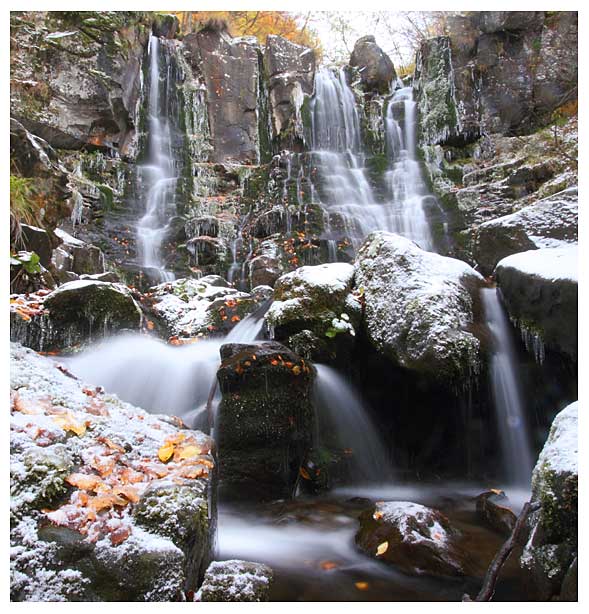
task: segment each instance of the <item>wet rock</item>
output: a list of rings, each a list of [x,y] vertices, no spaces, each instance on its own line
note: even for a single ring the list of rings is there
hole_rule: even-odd
[[[173,14],[156,13],[152,28],[154,36],[166,38],[174,38],[179,29],[179,21],[177,16]]]
[[[78,277],[82,280],[93,280],[111,283],[118,283],[121,281],[119,277],[115,272],[110,271],[108,272],[93,274],[83,274]]]
[[[253,287],[260,285],[268,286],[272,287],[283,272],[283,269],[278,258],[262,254],[251,259],[248,264],[250,284]]]
[[[509,256],[498,263],[496,269],[496,279],[511,319],[517,323],[528,338],[528,343],[542,344],[551,349],[569,356],[573,361],[577,361],[578,329],[578,249],[576,245],[566,247],[546,248],[523,252]]]
[[[264,564],[239,560],[228,560],[226,561],[216,561],[210,564],[206,572],[205,579],[196,596],[196,601],[211,602],[268,602],[270,590],[273,579],[273,573],[271,568]]]
[[[274,301],[266,314],[265,319],[275,338],[290,345],[296,335],[304,333],[309,341],[314,340],[305,353],[308,358],[328,360],[350,351],[353,344],[360,317],[361,308],[358,300],[352,293],[354,274],[354,266],[346,263],[331,263],[322,265],[301,267],[279,278],[275,283]]]
[[[459,145],[471,142],[483,133],[527,133],[547,120],[549,111],[576,97],[577,64],[577,14],[570,12],[549,13],[535,12],[484,12],[451,16],[448,27],[449,35],[423,41],[418,54],[416,70],[418,108],[421,116],[420,141],[425,144],[441,143]],[[556,64],[567,68],[561,71],[553,70]]]
[[[364,325],[370,341],[377,350],[403,367],[423,373],[449,386],[462,384],[478,372],[480,365],[479,340],[467,329],[473,322],[473,293],[477,292],[483,280],[479,274],[463,262],[421,250],[415,243],[398,235],[385,232],[375,232],[368,237],[358,252],[356,263],[356,286],[362,290],[365,302]]]
[[[17,344],[10,344],[11,405],[10,462],[11,481],[11,600],[16,601],[173,601],[181,599],[184,591],[194,591],[211,557],[216,514],[214,491],[214,462],[210,453],[213,443],[209,437],[197,431],[186,430],[170,417],[152,415],[80,382],[64,367]],[[158,455],[160,448],[172,445],[174,453],[165,464]],[[184,452],[184,459],[174,452],[179,446]]]
[[[373,509],[362,513],[359,519],[360,528],[355,537],[355,541],[359,548],[372,557],[398,567],[401,571],[413,575],[461,576],[468,573],[469,566],[466,555],[456,543],[459,533],[441,512],[418,504],[407,502],[378,502]]]
[[[261,342],[256,344],[227,344],[221,347],[222,363],[217,374],[222,397],[217,413],[218,452],[221,486],[232,496],[265,499],[292,497],[301,464],[311,444],[313,426],[312,385],[315,369],[278,342]]]
[[[483,223],[478,229],[474,255],[484,274],[490,275],[500,260],[514,253],[545,247],[553,247],[578,241],[578,192],[575,186],[523,208],[512,214]]]
[[[356,41],[353,51],[350,57],[350,66],[357,67],[360,73],[360,78],[363,89],[367,92],[377,91],[382,94],[389,92],[391,86],[391,82],[396,79],[396,73],[392,62],[389,57],[377,44],[373,35],[368,35],[362,37]]]
[[[515,525],[516,517],[512,510],[508,506],[509,500],[503,491],[490,490],[480,495],[476,498],[476,511],[481,520],[490,527],[507,536],[510,535]]]
[[[39,256],[41,265],[47,268],[51,263],[52,251],[53,247],[51,238],[49,234],[45,229],[25,224],[21,224],[22,238],[23,243],[26,250],[34,252]]]
[[[15,254],[11,254],[10,261],[10,291],[14,294],[21,294],[34,292],[40,289],[54,288],[56,284],[56,280],[50,272],[41,265],[39,257],[35,252],[20,251]]]
[[[569,568],[561,586],[560,599],[562,601],[568,601],[573,602],[578,601],[578,559],[576,556]]]
[[[561,594],[561,598],[567,600],[573,596],[575,582],[578,545],[578,402],[565,407],[555,418],[547,441],[542,450],[532,476],[532,503],[540,503],[540,509],[529,515],[528,522],[528,539],[520,560],[520,565],[525,575],[531,598],[541,601],[547,601]]]
[[[11,339],[39,351],[65,350],[81,343],[89,343],[119,331],[127,329],[135,330],[140,327],[142,316],[141,310],[126,286],[91,280],[79,280],[66,283],[45,297],[42,305],[43,313],[26,320],[15,313],[11,313]]]
[[[140,93],[141,61],[149,33],[148,24],[141,21],[147,16],[140,13],[120,12],[64,12],[58,13],[35,14],[35,27],[24,28],[13,24],[18,30],[18,36],[14,36],[15,51],[21,60],[11,67],[11,77],[15,85],[11,92],[11,104],[13,115],[29,130],[57,148],[73,149],[117,146],[126,154],[134,138],[136,104]]]
[[[259,45],[254,37],[233,38],[223,29],[211,25],[196,33],[194,40],[187,38],[187,44],[196,48],[200,54],[207,91],[207,101],[209,118],[214,147],[213,159],[217,162],[257,163],[259,155],[258,118]]]
[[[315,68],[315,55],[313,50],[294,43],[280,36],[268,35],[264,55],[264,68],[265,74],[268,79],[269,95],[269,105],[273,139],[281,137],[289,131],[300,139],[304,139],[304,129],[301,111],[305,96],[310,96],[313,92],[313,88]],[[292,148],[292,144],[286,139],[282,139],[276,143],[279,148]]]
[[[71,256],[71,262],[67,261],[70,267],[70,271],[79,275],[90,275],[104,273],[104,257],[101,250],[97,246],[90,245],[79,239],[58,228],[55,232],[56,235],[62,242],[59,248]],[[63,261],[63,267],[67,262]]]

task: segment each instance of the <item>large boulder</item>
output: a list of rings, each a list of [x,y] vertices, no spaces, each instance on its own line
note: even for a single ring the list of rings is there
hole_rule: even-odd
[[[415,503],[401,501],[377,502],[373,509],[363,512],[359,519],[360,527],[355,537],[356,544],[371,557],[395,566],[404,572],[413,575],[459,576],[467,573],[469,568],[466,553],[455,543],[460,534],[441,512]]]
[[[389,57],[377,44],[373,35],[366,35],[357,40],[350,58],[350,66],[357,67],[360,73],[360,78],[363,89],[367,92],[371,92],[375,91],[383,94],[388,92],[391,86],[391,82],[396,78],[396,73],[392,62]]]
[[[468,329],[473,323],[473,298],[484,279],[464,262],[422,250],[410,240],[389,232],[375,232],[368,237],[358,252],[356,262],[356,285],[363,294],[365,303],[364,324],[368,337],[375,349],[403,367],[423,373],[449,386],[466,381],[480,370],[480,342]]]
[[[304,266],[282,276],[274,284],[274,301],[265,316],[273,338],[285,343],[296,351],[309,359],[318,360],[332,360],[353,346],[356,330],[360,324],[361,308],[359,300],[353,294],[354,266],[347,263],[332,263],[313,266]]]
[[[565,247],[539,249],[514,254],[501,260],[496,267],[496,279],[511,319],[515,321],[529,338],[537,341],[549,348],[569,356],[573,361],[577,361],[578,333],[578,246],[573,245]]]
[[[187,36],[185,42],[189,48],[200,54],[207,92],[208,115],[214,147],[213,161],[220,162],[258,163],[260,154],[259,147],[258,118],[259,57],[261,53],[259,45],[254,37],[232,38],[222,26],[211,23],[196,34]]]
[[[280,36],[268,35],[264,53],[264,67],[265,75],[268,80],[269,94],[269,107],[272,129],[272,134],[274,138],[280,137],[288,131],[303,139],[303,125],[301,111],[305,96],[310,96],[313,92],[315,68],[315,55],[312,49],[294,43]],[[279,141],[278,148],[287,147],[288,142]]]
[[[531,597],[541,601],[547,601],[559,597],[563,600],[576,601],[578,538],[578,402],[568,406],[556,416],[546,443],[540,455],[532,476],[532,503],[540,504],[540,508],[531,514],[528,520],[529,536],[520,561],[520,566],[525,573]]]
[[[125,285],[92,280],[79,280],[66,283],[47,295],[35,300],[32,316],[27,314],[26,299],[22,298],[23,305],[19,308],[11,311],[11,339],[39,351],[51,351],[67,349],[79,344],[91,342],[122,330],[139,330],[142,320],[142,311]],[[15,298],[15,306],[19,305],[19,299]]]
[[[483,274],[490,275],[500,260],[514,253],[545,247],[552,247],[578,241],[578,189],[573,187],[525,207],[512,214],[494,219],[480,225],[476,238],[474,256]]]
[[[17,344],[11,344],[11,459],[11,599],[15,601],[164,601],[183,600],[185,592],[195,591],[211,559],[216,518],[212,440],[202,433],[186,429],[178,418],[152,415],[80,382],[66,368]]]
[[[194,601],[213,602],[269,602],[269,594],[273,579],[273,572],[269,566],[259,563],[239,560],[213,561],[206,571],[204,580],[196,596]]]
[[[256,344],[226,344],[221,347],[222,362],[217,374],[222,397],[217,413],[216,426],[221,486],[232,496],[266,499],[291,497],[293,492],[305,454],[311,446],[313,426],[312,385],[315,374],[314,368],[287,348],[275,342],[261,342]]]

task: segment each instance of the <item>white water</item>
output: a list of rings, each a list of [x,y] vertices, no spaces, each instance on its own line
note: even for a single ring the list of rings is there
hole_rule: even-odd
[[[175,194],[177,178],[175,174],[171,149],[170,124],[165,114],[166,100],[161,98],[160,59],[160,40],[152,35],[149,42],[148,52],[150,73],[148,103],[148,162],[140,169],[147,188],[145,213],[139,221],[137,230],[139,253],[143,267],[156,271],[160,281],[169,281],[174,279],[174,274],[166,270],[161,255],[161,247],[168,228],[168,221],[176,212]],[[165,82],[170,79],[167,74]]]
[[[220,347],[226,343],[248,343],[260,338],[264,324],[263,315],[265,311],[264,307],[244,319],[225,337],[203,340],[182,346],[173,346],[148,335],[130,333],[110,338],[80,355],[73,358],[69,364],[72,372],[85,381],[95,386],[102,386],[107,392],[115,394],[123,400],[153,412],[179,416],[190,426],[198,419],[199,423],[205,412],[211,391],[216,381],[216,373],[220,363]]]
[[[396,91],[393,97],[389,102],[385,119],[385,131],[387,154],[393,163],[385,175],[391,206],[390,230],[414,241],[424,250],[433,250],[433,243],[429,224],[424,206],[428,201],[436,202],[428,191],[423,179],[419,163],[416,156],[416,104],[413,99],[413,89],[408,87]],[[395,115],[400,112],[403,117],[401,124],[395,119]]]
[[[384,482],[392,476],[387,454],[380,437],[358,392],[335,369],[322,365],[315,365],[317,369],[317,377],[315,383],[315,404],[319,429],[317,435],[320,445],[326,438],[325,433],[331,434],[338,448],[351,451],[352,465],[351,479],[355,482]]]
[[[496,288],[484,288],[481,293],[488,326],[492,334],[493,352],[491,360],[491,380],[495,410],[507,478],[510,484],[522,487],[529,487],[533,466],[533,458],[520,386],[517,364],[511,334],[511,327],[502,305]]]

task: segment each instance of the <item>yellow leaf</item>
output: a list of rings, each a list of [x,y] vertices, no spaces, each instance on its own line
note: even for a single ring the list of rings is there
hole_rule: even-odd
[[[359,590],[363,591],[368,590],[369,586],[368,582],[361,581],[355,583],[355,587]]]
[[[175,447],[173,443],[168,442],[161,446],[158,451],[158,455],[159,459],[163,462],[167,462],[171,458],[174,453],[174,447]]]
[[[186,446],[177,448],[174,454],[174,461],[178,462],[178,461],[186,459],[192,458],[201,454],[201,450],[198,446],[192,445],[188,445]]]
[[[388,549],[389,544],[387,540],[378,546],[376,552],[376,556],[380,556],[384,554]]]
[[[71,413],[67,412],[59,415],[52,416],[53,421],[61,428],[66,431],[70,431],[81,437],[85,434],[86,430],[86,425],[77,421]]]

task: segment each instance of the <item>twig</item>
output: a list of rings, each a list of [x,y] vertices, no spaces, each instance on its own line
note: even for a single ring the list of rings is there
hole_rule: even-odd
[[[496,555],[490,565],[485,576],[481,590],[474,600],[474,601],[481,602],[491,601],[495,592],[496,583],[501,569],[517,543],[525,525],[528,515],[540,507],[540,503],[534,503],[526,502],[519,515],[511,534]],[[468,594],[464,594],[462,601],[473,601]]]

